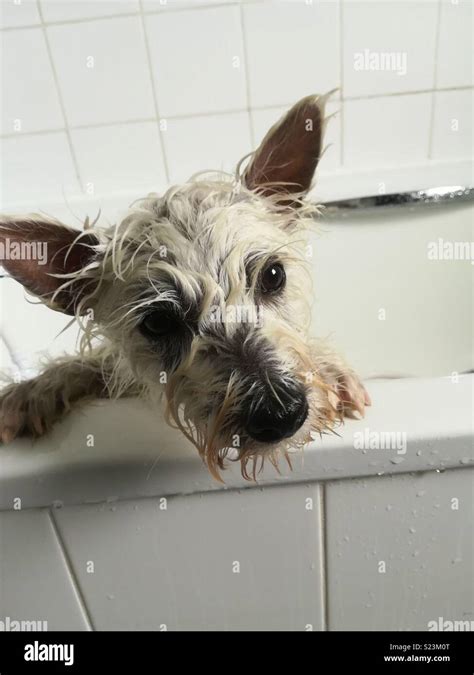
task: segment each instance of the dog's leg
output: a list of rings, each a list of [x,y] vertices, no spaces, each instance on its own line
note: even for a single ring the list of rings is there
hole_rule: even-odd
[[[23,382],[10,384],[0,391],[0,442],[7,443],[20,436],[38,437],[47,433],[53,425],[72,409],[82,403],[99,398],[109,398],[106,381],[111,371],[106,361],[97,350],[83,359],[72,356],[52,363],[36,378]],[[128,391],[120,394],[127,395]]]
[[[346,417],[355,417],[356,411],[363,418],[365,414],[365,407],[371,405],[370,397],[358,376],[345,362],[341,357],[324,346],[318,345],[315,349],[315,361],[317,375],[329,389],[329,400],[332,406]]]

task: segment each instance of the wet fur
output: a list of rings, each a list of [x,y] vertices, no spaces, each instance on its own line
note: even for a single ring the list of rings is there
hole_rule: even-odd
[[[282,199],[277,183],[268,182],[265,191],[248,188],[239,168],[236,175],[200,175],[184,185],[171,188],[162,196],[152,195],[136,203],[118,227],[103,229],[96,227],[75,234],[64,260],[83,241],[81,261],[72,271],[53,274],[58,281],[54,290],[40,295],[50,307],[71,310],[83,328],[79,355],[54,361],[34,381],[10,385],[0,393],[0,434],[4,443],[22,435],[39,436],[47,432],[55,422],[75,406],[100,397],[140,396],[160,407],[163,401],[165,418],[180,430],[197,448],[212,474],[218,478],[227,457],[240,460],[244,477],[255,476],[266,458],[276,465],[279,457],[311,440],[311,434],[332,430],[344,414],[363,413],[369,397],[355,375],[327,346],[309,337],[311,288],[306,251],[308,229],[312,228],[319,209],[304,199],[305,190],[291,192],[291,199]],[[305,387],[309,408],[308,419],[292,438],[264,447],[242,432],[241,411],[246,405],[271,391],[278,399],[278,388],[296,381]],[[167,345],[165,339],[154,344],[137,329],[145,313],[160,303],[181,315],[184,330]],[[286,273],[286,286],[280,297],[268,298],[259,296],[259,274],[269,260],[283,263]],[[212,321],[213,310],[258,305],[261,318],[258,324]],[[0,229],[12,236],[39,223],[46,228],[64,227],[39,215],[22,218],[2,218]]]

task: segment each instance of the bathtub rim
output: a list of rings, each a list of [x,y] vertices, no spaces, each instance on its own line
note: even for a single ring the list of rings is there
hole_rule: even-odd
[[[234,464],[223,473],[224,484],[217,483],[209,474],[192,446],[176,431],[157,420],[156,414],[137,400],[101,401],[74,412],[54,429],[50,435],[33,443],[22,439],[0,449],[0,510],[15,510],[21,498],[21,509],[105,502],[239,489],[257,489],[263,486],[314,482],[473,467],[474,463],[473,397],[474,377],[473,373],[456,377],[370,380],[365,383],[374,402],[364,420],[348,420],[338,431],[339,435],[328,435],[307,445],[304,452],[292,455],[293,472],[282,462],[280,476],[268,462],[257,483],[245,481],[241,476],[238,465]],[[356,437],[358,446],[366,429],[377,433],[391,431],[406,434],[407,450],[354,447]],[[88,436],[94,434],[94,446],[87,446]],[[161,447],[158,456],[155,449],[158,443]]]

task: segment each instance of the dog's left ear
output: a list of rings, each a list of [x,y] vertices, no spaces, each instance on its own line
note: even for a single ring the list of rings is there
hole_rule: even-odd
[[[0,265],[15,279],[52,309],[74,315],[81,300],[93,290],[90,279],[74,279],[63,275],[72,275],[91,263],[98,256],[95,247],[100,243],[95,234],[87,231],[81,232],[65,226],[60,223],[37,216],[33,216],[26,218],[4,217],[0,218]]]
[[[244,174],[244,182],[248,188],[264,195],[282,195],[282,201],[291,201],[292,195],[306,193],[310,188],[321,153],[324,122],[324,109],[327,96],[309,96],[302,99],[291,108],[285,116],[270,129],[257,150]],[[291,197],[285,200],[285,195]]]

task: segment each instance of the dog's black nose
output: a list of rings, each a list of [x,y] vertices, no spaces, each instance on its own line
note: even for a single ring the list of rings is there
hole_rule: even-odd
[[[308,404],[304,390],[295,388],[290,390],[277,390],[278,399],[273,392],[259,399],[256,405],[251,404],[245,423],[245,430],[252,439],[264,443],[273,443],[292,436],[304,423],[308,414]]]

